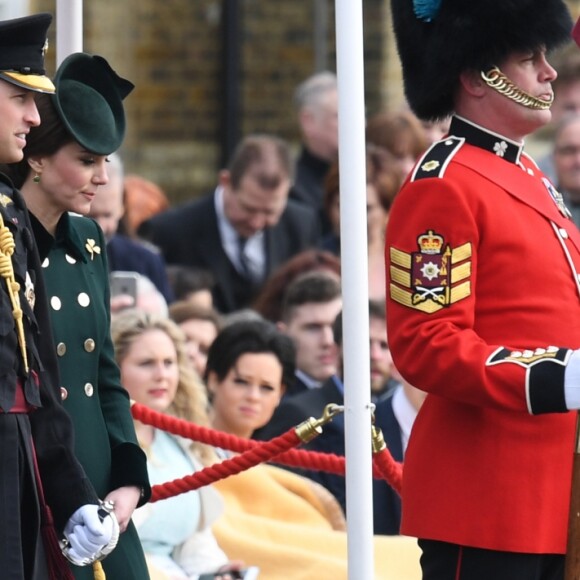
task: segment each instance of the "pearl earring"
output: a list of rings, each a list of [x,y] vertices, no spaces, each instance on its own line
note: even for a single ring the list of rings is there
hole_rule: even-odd
[[[36,183],[40,183],[41,179],[40,173],[39,175],[37,172],[33,178],[33,182]]]

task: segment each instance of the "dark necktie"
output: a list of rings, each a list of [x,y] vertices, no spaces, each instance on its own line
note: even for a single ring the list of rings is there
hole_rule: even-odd
[[[253,282],[255,281],[255,276],[252,270],[250,262],[247,257],[244,250],[248,239],[239,235],[238,240],[238,256],[242,274],[248,281]]]

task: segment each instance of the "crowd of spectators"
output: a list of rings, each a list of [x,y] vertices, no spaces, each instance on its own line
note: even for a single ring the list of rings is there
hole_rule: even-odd
[[[215,190],[175,207],[157,186],[137,176],[124,176],[120,156],[112,155],[109,182],[90,212],[105,231],[110,270],[132,270],[154,283],[138,285],[136,297],[112,308],[118,360],[130,396],[154,408],[242,437],[268,441],[310,416],[320,416],[328,403],[344,404],[340,244],[340,179],[337,131],[338,92],[334,73],[314,74],[297,88],[295,102],[302,143],[295,161],[289,144],[274,134],[253,134],[242,138],[227,167],[218,172]],[[326,568],[341,577],[345,563],[342,547],[346,513],[345,478],[321,471],[263,466],[233,483],[227,480],[185,500],[167,502],[163,507],[142,509],[137,518],[153,578],[186,579],[211,570],[219,578],[248,565],[260,568],[266,577],[283,566],[293,579],[302,577],[292,567],[299,560],[305,570]],[[415,163],[431,144],[445,137],[449,122],[423,123],[407,109],[379,112],[369,117],[366,132],[366,191],[368,252],[371,392],[377,422],[395,459],[402,462],[411,427],[426,394],[401,378],[390,357],[385,320],[384,234],[392,202]],[[569,205],[576,223],[580,222],[580,119],[574,103],[580,100],[580,67],[576,51],[557,56],[564,76],[556,86],[555,110],[561,111],[553,124],[552,149],[543,162]],[[137,424],[137,431],[148,454],[153,483],[179,476],[232,456],[230,451],[190,446],[168,434]],[[374,534],[398,537],[401,513],[400,498],[384,481],[373,480]],[[339,415],[306,449],[344,455],[344,418]],[[128,370],[135,352],[146,361],[151,379],[162,383],[167,373],[177,387],[159,387],[159,397]],[[160,526],[173,529],[169,545],[157,537]],[[199,546],[211,546],[207,561],[199,558]],[[180,461],[159,461],[162,448]],[[188,395],[180,394],[183,381],[195,383]],[[288,527],[296,516],[301,525],[290,533]],[[251,510],[255,497],[265,505]],[[177,401],[186,396],[195,398],[185,405]],[[196,515],[178,524],[184,513]],[[170,354],[163,360],[164,347]]]
[[[320,72],[297,87],[295,102],[302,143],[296,160],[288,143],[273,134],[254,134],[243,137],[226,167],[217,174],[215,190],[173,207],[166,196],[136,176],[126,176],[124,188],[113,178],[107,187],[122,203],[107,239],[123,238],[128,254],[136,250],[163,264],[169,292],[163,292],[162,301],[144,300],[142,285],[133,299],[114,309],[113,326],[119,364],[124,377],[136,352],[152,378],[162,384],[171,367],[190,366],[185,375],[197,377],[196,408],[207,414],[200,418],[171,403],[172,387],[159,387],[159,397],[150,395],[157,390],[128,373],[125,385],[137,402],[192,420],[241,437],[269,440],[311,416],[321,415],[327,403],[343,404],[340,233],[340,184],[337,131],[338,98],[335,74]],[[228,573],[228,566],[258,566],[265,578],[284,567],[292,578],[303,578],[292,568],[298,560],[306,571],[325,568],[341,577],[345,574],[346,493],[344,477],[313,470],[264,466],[257,470],[210,486],[211,491],[175,503],[183,508],[158,507],[141,510],[137,520],[151,572],[157,578],[192,578],[203,572]],[[385,322],[384,234],[391,204],[408,171],[433,139],[427,129],[407,110],[382,112],[369,119],[366,156],[367,186],[360,194],[366,199],[368,232],[371,394],[397,459],[402,460],[408,420],[406,389],[390,359]],[[195,471],[207,464],[197,451],[168,434],[137,424],[137,431],[148,454],[153,483]],[[374,524],[376,536],[399,537],[400,499],[387,483],[374,481]],[[344,455],[344,419],[339,415],[307,449]],[[205,564],[191,555],[208,536],[218,558]],[[167,528],[172,517],[176,521],[170,544],[161,546],[156,535],[161,524]],[[248,488],[258,494],[269,517],[247,507]],[[156,458],[162,445],[180,460],[169,464]],[[228,450],[213,449],[213,461],[232,456]],[[191,508],[196,515],[184,525],[176,523]],[[290,533],[289,511],[301,524]],[[121,159],[114,155],[113,172],[122,171]],[[94,207],[94,217],[102,220],[102,203]],[[150,347],[146,338],[157,338],[161,345]],[[218,517],[211,511],[217,490]],[[252,528],[253,541],[249,540],[244,525]]]

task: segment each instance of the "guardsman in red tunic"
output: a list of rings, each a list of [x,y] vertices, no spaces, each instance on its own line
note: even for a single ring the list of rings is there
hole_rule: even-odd
[[[391,0],[397,41],[409,105],[420,118],[434,120],[453,115],[449,136],[431,146],[411,172],[392,208],[386,238],[388,336],[395,364],[408,383],[429,392],[413,428],[404,464],[402,533],[418,537],[423,553],[421,562],[424,580],[554,580],[563,578],[575,432],[576,409],[580,408],[580,234],[558,192],[523,150],[523,138],[550,121],[551,85],[557,74],[547,61],[547,52],[569,40],[572,23],[563,0],[443,0],[439,2]]]

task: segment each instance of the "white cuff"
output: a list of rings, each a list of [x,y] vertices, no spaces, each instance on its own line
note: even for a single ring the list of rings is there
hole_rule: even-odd
[[[580,409],[580,350],[575,350],[571,355],[565,370],[564,379],[564,393],[566,405],[569,410],[576,410]]]

